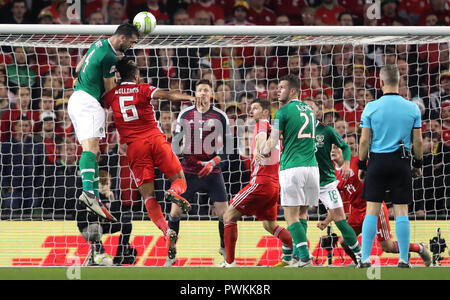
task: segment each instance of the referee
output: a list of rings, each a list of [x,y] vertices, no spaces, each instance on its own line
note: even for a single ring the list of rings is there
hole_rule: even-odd
[[[422,147],[421,114],[417,105],[399,96],[399,72],[396,65],[385,65],[380,72],[380,78],[383,95],[380,99],[367,104],[362,114],[360,124],[362,130],[359,149],[359,180],[365,180],[362,198],[367,201],[366,214],[362,228],[362,257],[358,266],[362,268],[371,267],[370,255],[377,230],[378,218],[386,190],[390,189],[395,216],[395,225],[400,257],[397,267],[410,268],[409,259],[410,227],[408,215],[408,205],[412,199],[412,176],[417,177],[421,176],[422,159],[423,155]],[[411,170],[411,142],[413,146],[414,154]],[[370,149],[370,157],[368,165],[367,163]]]

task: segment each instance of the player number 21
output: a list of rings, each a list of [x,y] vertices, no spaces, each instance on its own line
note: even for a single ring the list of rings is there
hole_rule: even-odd
[[[304,118],[305,120],[305,121],[299,131],[298,135],[298,139],[307,138],[315,138],[315,127],[313,123],[312,125],[312,133],[304,133],[305,130],[308,126],[310,122],[313,122],[314,118],[314,114],[311,112],[308,116],[308,114],[304,112],[300,112],[300,116]]]
[[[119,99],[121,113],[122,113],[124,121],[127,122],[139,119],[138,113],[135,105],[134,104],[130,105],[125,105],[125,102],[133,102],[133,96],[120,96]],[[128,114],[128,112],[131,112],[131,115]]]

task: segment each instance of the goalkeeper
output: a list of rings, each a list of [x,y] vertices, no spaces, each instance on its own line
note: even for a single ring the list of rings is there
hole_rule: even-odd
[[[92,211],[102,217],[115,221],[114,217],[109,212],[99,201],[98,182],[98,176],[99,169],[97,159],[100,153],[99,142],[100,138],[105,137],[105,113],[100,100],[103,94],[116,86],[115,79],[115,74],[118,52],[124,53],[136,43],[139,36],[137,28],[130,24],[122,24],[116,30],[112,37],[94,42],[76,68],[76,72],[78,77],[73,93],[69,99],[68,106],[68,112],[74,127],[77,138],[81,145],[83,151],[79,163],[79,167],[82,179],[83,191],[79,199]]]
[[[344,162],[340,172],[343,179],[348,179],[350,172],[350,167],[351,151],[349,147],[333,128],[317,120],[316,125],[316,159],[319,165],[320,179],[320,190],[319,199],[324,205],[328,212],[327,222],[334,221],[336,225],[341,233],[344,240],[354,254],[359,259],[361,256],[361,248],[354,231],[347,222],[343,206],[343,202],[337,189],[338,181],[336,177],[334,166],[330,156],[330,153],[333,145],[339,147],[344,152]],[[305,101],[305,103],[311,106],[317,116],[319,113],[319,109],[313,101]]]

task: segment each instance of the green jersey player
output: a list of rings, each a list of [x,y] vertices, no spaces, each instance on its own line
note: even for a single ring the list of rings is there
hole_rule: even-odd
[[[79,199],[92,211],[102,217],[115,221],[115,219],[109,212],[100,202],[98,189],[99,175],[97,159],[100,153],[99,142],[100,138],[105,137],[105,112],[100,102],[102,95],[116,86],[115,81],[115,68],[119,53],[123,53],[134,45],[137,41],[139,34],[137,28],[130,24],[123,24],[117,27],[115,32],[110,38],[94,42],[76,67],[76,72],[78,76],[74,92],[69,99],[68,108],[68,112],[74,127],[77,138],[81,145],[83,151],[80,160],[79,165],[83,186],[83,191]]]
[[[281,204],[284,209],[284,216],[293,240],[293,257],[299,258],[298,262],[290,264],[293,266],[304,267],[312,264],[308,249],[306,233],[307,229],[307,212],[309,206],[317,206],[319,197],[319,170],[315,155],[315,128],[316,118],[314,112],[310,106],[298,100],[300,89],[300,79],[292,75],[287,75],[280,79],[278,87],[278,99],[283,105],[276,114],[272,131],[270,137],[260,155],[268,155],[278,142],[281,135],[283,136],[283,150],[280,162],[280,190]],[[258,161],[262,156],[257,156]]]
[[[323,230],[333,220],[340,231],[345,242],[353,252],[358,260],[361,255],[361,249],[355,233],[351,226],[349,226],[347,222],[342,200],[339,192],[337,188],[339,182],[336,177],[334,164],[331,158],[331,153],[332,147],[338,147],[342,149],[344,160],[344,164],[340,170],[343,180],[347,180],[350,176],[351,171],[350,166],[351,152],[350,148],[345,142],[343,138],[339,136],[335,129],[317,120],[316,125],[316,158],[319,166],[320,178],[320,192],[319,199],[324,205],[328,212],[327,220],[318,223],[318,227]],[[304,101],[313,108],[316,116],[321,115],[318,107],[313,101]]]

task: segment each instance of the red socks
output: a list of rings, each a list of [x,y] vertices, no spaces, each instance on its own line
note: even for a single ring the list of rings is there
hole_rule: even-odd
[[[232,263],[235,259],[235,248],[237,240],[238,235],[237,230],[237,225],[234,221],[229,223],[225,223],[224,226],[224,237],[226,256],[226,262],[228,263]]]
[[[419,244],[410,243],[409,250],[411,252],[419,253],[421,248]],[[395,241],[393,243],[394,246],[393,253],[399,253],[398,243],[399,242]]]
[[[290,235],[289,231],[282,227],[278,225],[275,229],[273,233],[274,236],[281,240],[283,244],[291,249],[293,249],[293,246],[291,234]]]
[[[174,191],[175,193],[179,195],[183,194],[186,190],[187,188],[187,184],[185,179],[177,178],[179,179],[175,179],[171,184],[171,185],[170,189]]]
[[[147,213],[149,217],[158,228],[163,232],[165,236],[169,228],[167,223],[161,210],[161,207],[157,201],[155,197],[150,197],[146,199],[145,200],[145,206],[147,210]]]

